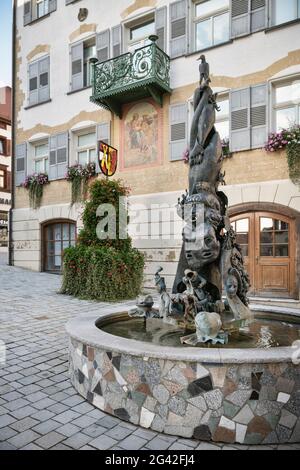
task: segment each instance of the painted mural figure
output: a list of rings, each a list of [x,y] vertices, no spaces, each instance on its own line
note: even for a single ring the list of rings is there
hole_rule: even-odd
[[[126,157],[124,161],[125,168],[129,168],[137,166],[153,164],[157,161],[160,152],[159,123],[158,111],[152,103],[148,102],[141,102],[133,105],[129,110],[124,120],[123,127],[123,144],[124,146],[123,153]]]

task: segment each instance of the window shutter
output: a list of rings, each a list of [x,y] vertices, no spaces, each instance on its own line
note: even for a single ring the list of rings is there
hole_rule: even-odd
[[[103,141],[109,145],[111,144],[111,123],[109,122],[104,122],[97,125],[97,132],[96,130],[97,137],[96,150],[97,148],[96,155],[96,170],[97,174],[100,173],[99,158],[98,160],[99,151],[98,153],[99,145],[99,141]]]
[[[231,0],[231,34],[232,38],[234,38],[248,34],[250,34],[250,25],[249,4],[249,0]]]
[[[260,148],[265,145],[267,138],[267,105],[268,97],[267,84],[260,85],[251,87],[251,148]]]
[[[71,47],[71,90],[74,91],[83,88],[83,63],[84,59],[83,42],[80,43],[75,45]]]
[[[230,137],[230,143],[231,151],[238,151],[243,150],[250,149],[251,144],[250,135],[250,88],[244,88],[246,89],[235,90],[231,91],[230,96],[230,112],[231,116]]]
[[[109,29],[97,34],[96,44],[97,48],[97,55],[99,62],[103,62],[109,59],[110,57],[110,31]]]
[[[187,134],[188,130],[187,119],[187,103],[182,103],[184,104],[171,105],[169,118],[170,124],[170,161],[182,160],[183,154],[187,147]]]
[[[114,58],[120,56],[122,53],[123,48],[122,47],[122,27],[123,26],[119,25],[112,28],[112,57]]]
[[[164,51],[166,51],[166,46],[167,18],[167,7],[163,7],[158,9],[157,8],[155,15],[156,33],[158,37],[157,45]]]
[[[32,2],[30,1],[28,1],[24,3],[24,26],[25,26],[31,23],[32,19]]]
[[[32,64],[29,64],[28,71],[28,89],[29,87],[28,96],[28,105],[31,106],[37,104],[39,99],[39,94],[38,90],[39,84],[39,64],[40,63],[36,62]]]
[[[68,133],[64,133],[56,135],[50,137],[50,148],[49,171],[49,180],[55,180],[64,178],[67,170],[68,165],[68,161],[69,139]]]
[[[55,11],[56,11],[57,7],[57,0],[49,0],[49,13],[51,13]]]
[[[11,172],[8,171],[6,177],[6,189],[9,191],[13,190],[12,189],[12,183],[11,176]]]
[[[266,25],[266,0],[251,0],[251,31],[253,32],[265,29]]]
[[[38,62],[39,70],[39,81],[38,100],[39,102],[43,102],[49,100],[50,98],[50,57],[45,57],[47,58],[43,59]]]
[[[16,186],[21,186],[24,181],[26,176],[27,158],[27,147],[26,143],[22,143],[24,144],[16,145],[16,155],[15,176]]]
[[[173,58],[181,56],[187,53],[187,48],[187,0],[180,0],[170,4],[170,56]]]

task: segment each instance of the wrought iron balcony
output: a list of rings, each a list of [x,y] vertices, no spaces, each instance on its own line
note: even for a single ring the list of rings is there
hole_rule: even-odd
[[[116,58],[103,62],[93,62],[93,94],[90,100],[95,103],[109,110],[122,118],[122,108],[123,104],[149,97],[151,97],[162,106],[163,102],[163,95],[166,93],[171,93],[170,84],[170,58],[156,44],[156,37],[151,37],[152,43],[149,45],[136,50],[134,53],[127,53]]]

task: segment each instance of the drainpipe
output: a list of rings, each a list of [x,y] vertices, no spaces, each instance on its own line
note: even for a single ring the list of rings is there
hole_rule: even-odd
[[[12,134],[11,157],[11,206],[9,220],[9,265],[12,266],[14,265],[14,258],[13,235],[13,212],[15,205],[15,157],[16,135],[16,116],[15,103],[16,69],[16,34],[17,4],[17,0],[13,0],[13,13],[12,36],[12,106]]]

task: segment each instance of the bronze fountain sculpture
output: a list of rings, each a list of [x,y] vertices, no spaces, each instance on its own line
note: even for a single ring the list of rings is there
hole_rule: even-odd
[[[183,233],[183,243],[172,295],[168,294],[164,280],[160,275],[162,268],[158,268],[155,277],[155,283],[160,296],[160,315],[167,323],[172,317],[183,324],[187,332],[197,332],[182,338],[183,343],[195,345],[208,342],[224,344],[228,342],[229,334],[247,324],[252,317],[248,304],[247,293],[251,284],[245,270],[242,252],[236,241],[236,234],[231,226],[228,214],[228,199],[218,186],[225,184],[221,166],[224,158],[221,139],[215,127],[216,112],[220,110],[217,104],[217,94],[214,94],[210,86],[209,66],[204,55],[200,55],[200,83],[194,94],[194,115],[191,129],[189,155],[189,189],[178,202],[177,211],[179,215],[185,222]],[[225,302],[222,301],[223,288],[226,298]]]

